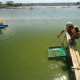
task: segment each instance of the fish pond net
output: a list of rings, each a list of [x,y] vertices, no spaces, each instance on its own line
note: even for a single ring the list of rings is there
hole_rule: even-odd
[[[55,58],[66,57],[67,53],[65,48],[61,46],[57,46],[55,47],[49,47],[48,50],[48,58]]]

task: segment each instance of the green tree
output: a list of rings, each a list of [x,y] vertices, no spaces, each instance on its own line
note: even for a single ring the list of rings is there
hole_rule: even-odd
[[[77,2],[78,6],[80,3],[80,2]]]
[[[0,2],[0,7],[2,4],[2,2]]]
[[[11,6],[15,5],[14,4],[14,2],[12,1],[8,1],[7,0],[6,5]]]

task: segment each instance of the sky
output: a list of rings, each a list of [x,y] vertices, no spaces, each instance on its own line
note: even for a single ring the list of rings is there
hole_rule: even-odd
[[[9,1],[13,1],[15,3],[48,3],[61,2],[80,2],[80,0],[0,0],[0,2],[6,3],[4,2]]]

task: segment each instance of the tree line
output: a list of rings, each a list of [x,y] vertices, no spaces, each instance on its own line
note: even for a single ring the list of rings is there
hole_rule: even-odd
[[[0,2],[0,8],[8,7],[12,7],[21,6],[23,4],[21,3],[15,3],[12,1],[6,1],[6,3],[4,3]]]
[[[5,4],[1,2],[0,3],[0,8],[8,7],[12,7],[23,6],[32,6],[40,4],[38,5],[42,4],[41,5],[43,4],[44,5],[47,3],[24,3],[26,4],[22,3],[15,3],[12,1],[6,1],[6,3]],[[58,4],[71,4],[76,5],[80,5],[80,2],[75,2],[77,3],[51,3],[51,5]],[[50,6],[50,3],[49,4]]]

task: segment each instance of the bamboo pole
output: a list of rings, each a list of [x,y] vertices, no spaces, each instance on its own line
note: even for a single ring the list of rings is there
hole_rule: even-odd
[[[77,46],[70,46],[69,43],[70,37],[68,33],[66,33],[66,36],[68,43],[70,51],[71,59],[72,59],[73,67],[75,74],[76,80],[80,80],[80,56],[78,52],[75,48]]]

